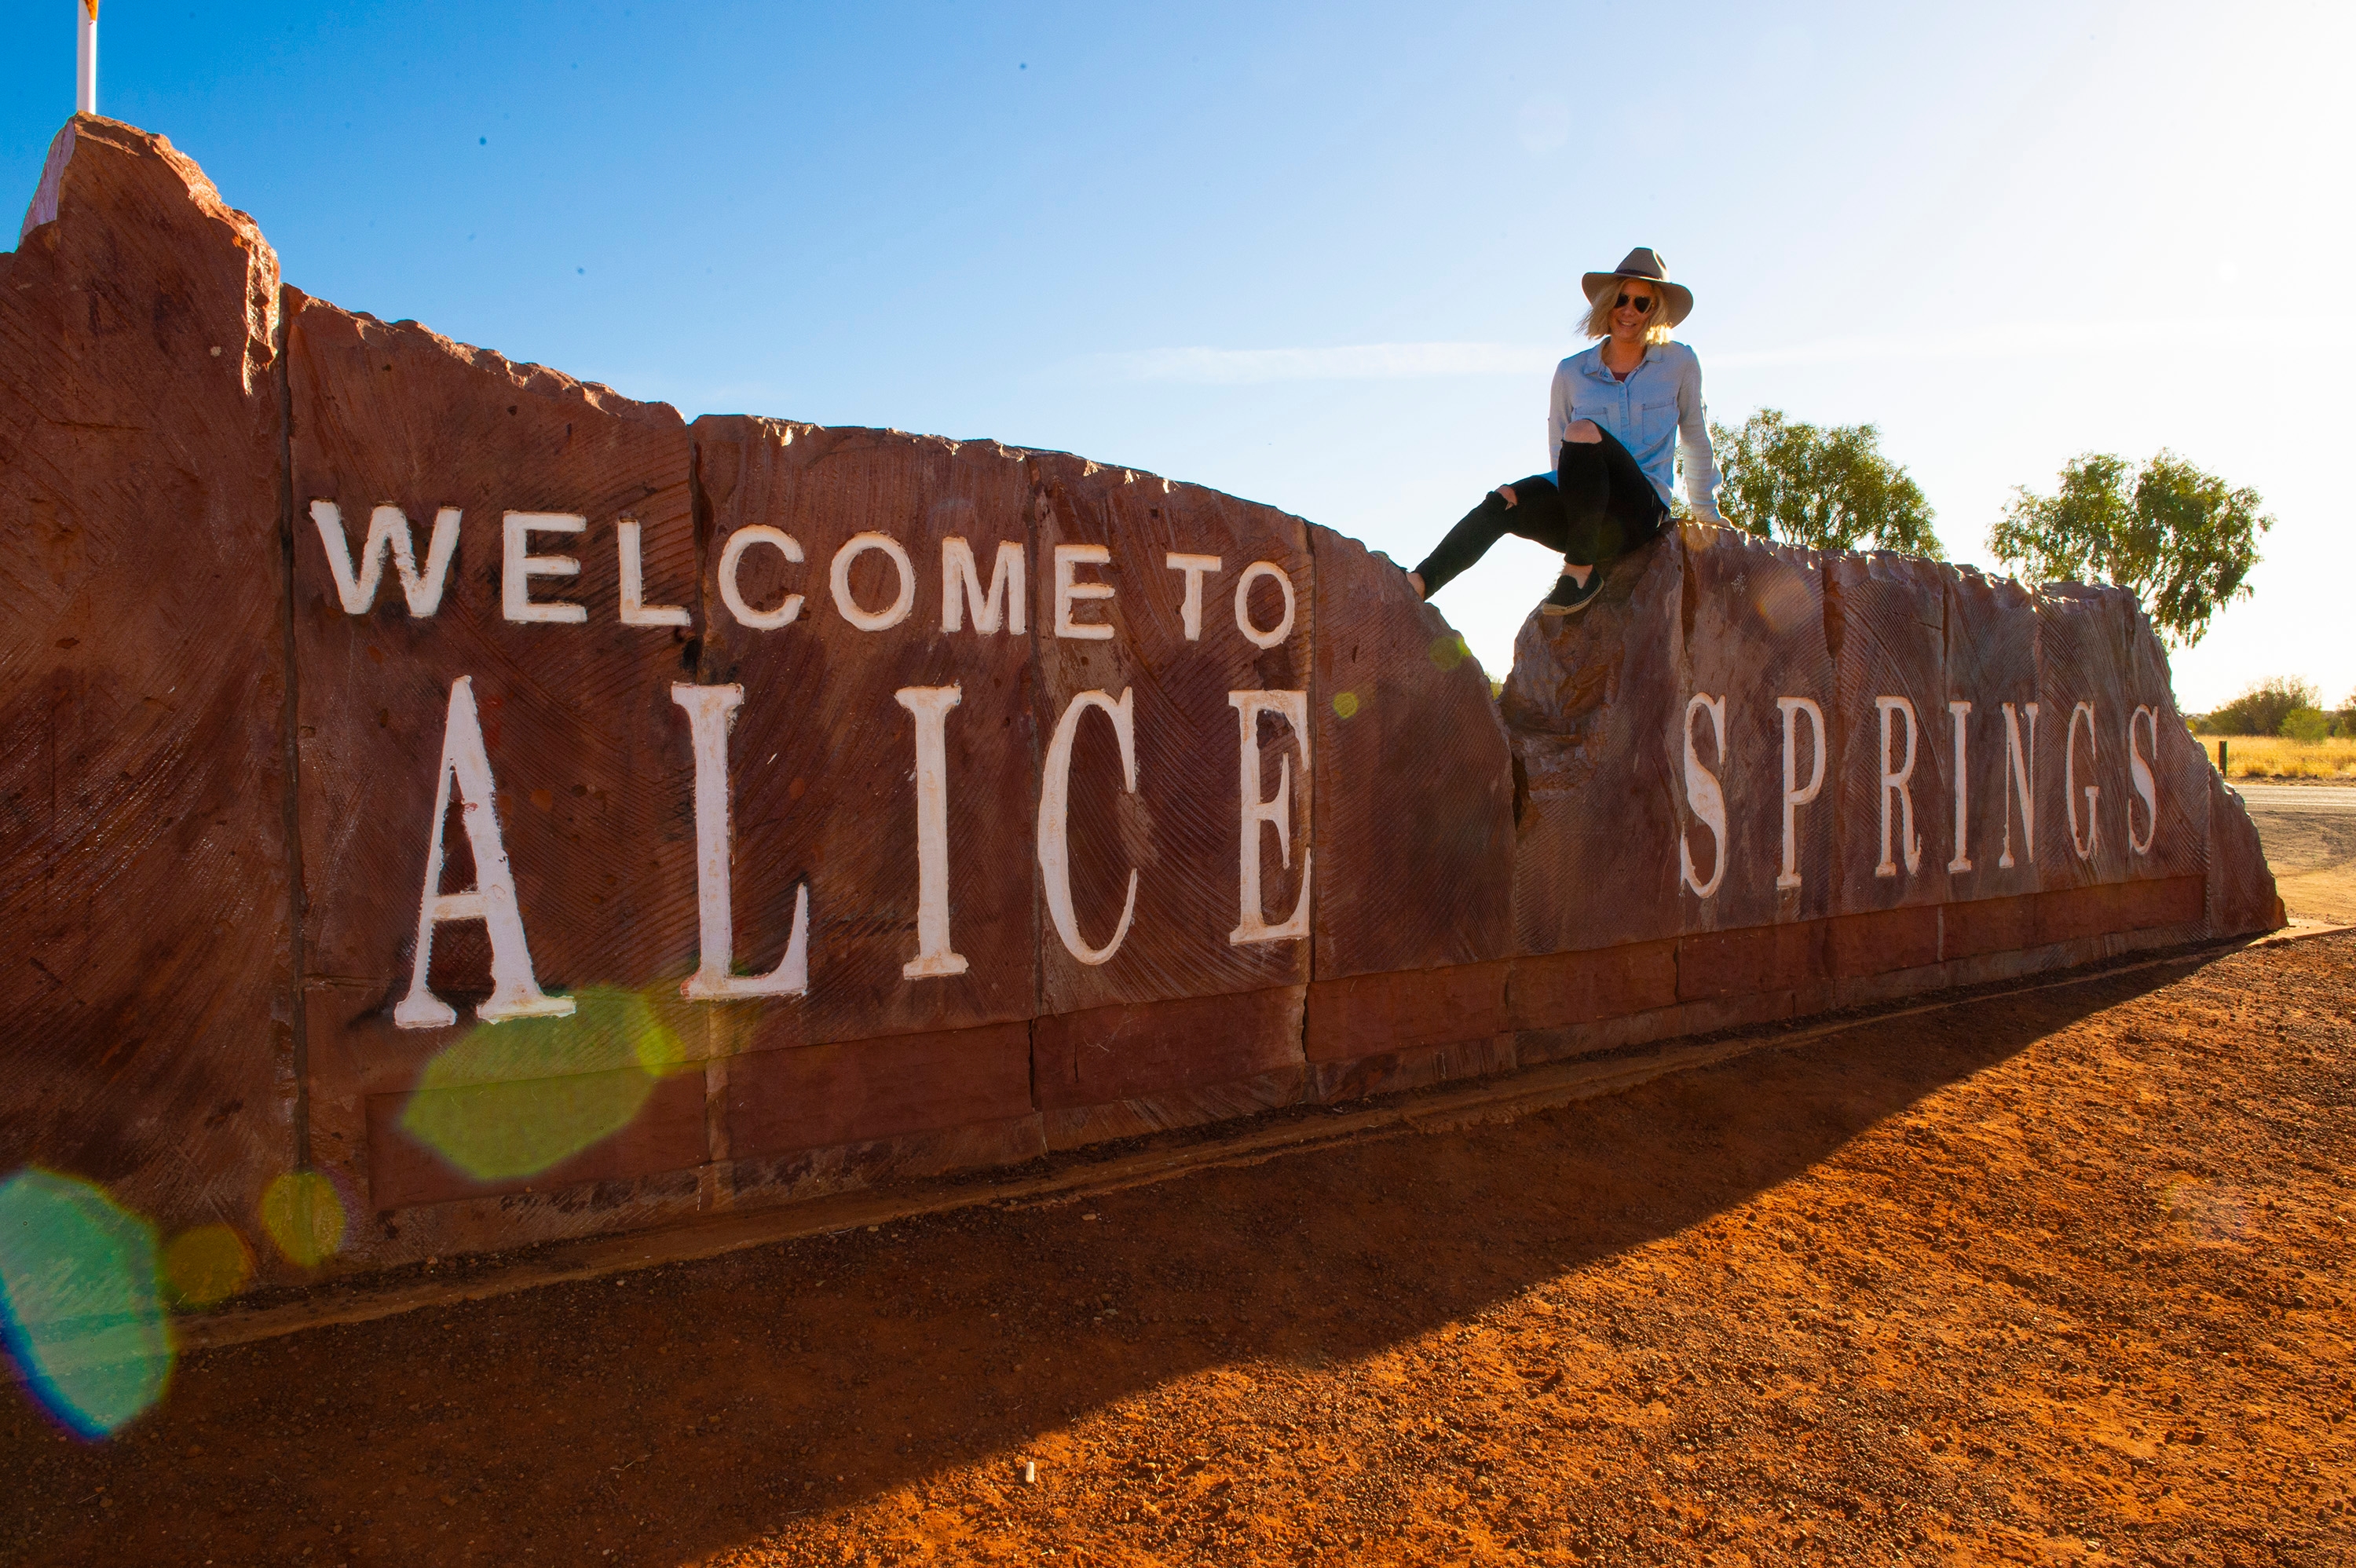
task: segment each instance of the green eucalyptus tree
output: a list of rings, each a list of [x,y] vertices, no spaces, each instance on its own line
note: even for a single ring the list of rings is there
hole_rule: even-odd
[[[2259,560],[2258,537],[2273,527],[2254,489],[2234,488],[2163,450],[2138,471],[2116,455],[2088,453],[2073,459],[2061,472],[2059,491],[2049,497],[2021,486],[1990,537],[1996,555],[2031,581],[2104,581],[2132,589],[2141,597],[2155,627],[2175,645],[2189,646],[2201,639],[2217,610],[2252,592],[2246,578]]]
[[[1736,525],[1762,537],[1820,549],[1847,549],[1865,545],[1936,559],[1944,549],[1933,525],[1933,513],[1916,483],[1879,450],[1879,431],[1872,423],[1821,429],[1769,408],[1753,413],[1738,431],[1713,424],[1710,434],[1722,473],[1721,508]]]

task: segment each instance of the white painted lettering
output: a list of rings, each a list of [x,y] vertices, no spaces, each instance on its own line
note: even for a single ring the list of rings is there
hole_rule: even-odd
[[[2085,832],[2081,835],[2077,802],[2079,792],[2074,781],[2074,751],[2080,719],[2083,718],[2088,740],[2090,762],[2097,760],[2096,714],[2092,703],[2081,701],[2073,707],[2065,742],[2065,775],[2064,804],[2074,850],[2081,860],[2091,859],[2099,844],[2099,820],[2096,810],[2100,794],[2099,785],[2087,785],[2083,792],[2085,803]]]
[[[1952,717],[1954,736],[1954,837],[1955,853],[1946,868],[1950,873],[1966,873],[1974,869],[1968,855],[1968,827],[1966,812],[1968,791],[1967,719],[1972,709],[1971,702],[1952,700],[1947,705]]]
[[[535,576],[568,577],[578,575],[582,569],[578,558],[562,555],[537,556],[530,553],[530,535],[535,532],[579,534],[585,528],[586,519],[580,515],[509,511],[503,515],[502,606],[504,617],[510,622],[529,624],[580,624],[588,618],[584,605],[562,601],[534,602],[530,597],[530,579]]]
[[[1126,792],[1135,795],[1138,784],[1134,742],[1132,689],[1126,688],[1117,701],[1099,689],[1076,694],[1055,728],[1045,761],[1038,816],[1037,856],[1053,924],[1067,951],[1084,965],[1100,965],[1115,955],[1131,926],[1140,882],[1139,870],[1130,869],[1125,903],[1113,934],[1104,946],[1091,949],[1080,935],[1072,898],[1068,853],[1068,800],[1073,746],[1079,720],[1091,708],[1102,710],[1112,721],[1121,761]]]
[[[2147,725],[2152,754],[2155,759],[2159,749],[2157,709],[2139,705],[2130,716],[2127,736],[2133,794],[2145,804],[2147,829],[2139,838],[2135,833],[2132,801],[2129,805],[2127,829],[2131,848],[2136,855],[2148,855],[2157,832],[2157,782],[2151,764],[2142,752],[2137,730],[2138,721]]]
[[[968,960],[950,947],[950,929],[945,727],[946,712],[961,702],[961,687],[901,688],[894,700],[914,715],[919,883],[917,926],[919,955],[904,965],[904,976],[913,978],[950,976],[967,972]]]
[[[765,976],[740,976],[733,973],[732,825],[727,736],[744,695],[742,685],[707,686],[673,683],[671,699],[688,715],[695,767],[693,796],[700,941],[698,969],[680,987],[683,997],[696,1000],[805,995],[808,990],[809,890],[806,882],[798,889],[795,913],[787,949],[776,968]]]
[[[620,581],[619,619],[623,624],[641,626],[685,626],[691,624],[689,611],[681,606],[644,603],[642,527],[635,518],[623,517],[616,524]]]
[[[448,921],[483,919],[488,929],[492,993],[477,1009],[477,1017],[488,1024],[518,1018],[568,1016],[575,1010],[573,998],[545,996],[535,978],[510,869],[496,813],[496,790],[469,677],[459,677],[452,686],[445,722],[414,946],[412,987],[393,1012],[396,1026],[406,1029],[443,1028],[456,1021],[455,1011],[431,992],[427,984],[435,926]],[[455,779],[465,828],[477,869],[477,888],[454,894],[440,893],[444,859],[444,830]]]
[[[2036,726],[2040,706],[2032,702],[2021,705],[2029,719],[2027,745],[2024,750],[2019,717],[2012,703],[2001,704],[2006,727],[2007,771],[2012,785],[2012,794],[2006,803],[2003,838],[1997,865],[2001,869],[2012,869],[2015,865],[2011,844],[2012,805],[2018,803],[2023,827],[2024,854],[2034,861],[2035,800],[2033,784]]]
[[[367,613],[372,607],[388,554],[395,565],[410,614],[414,618],[429,617],[437,611],[458,537],[462,513],[459,508],[443,507],[437,511],[423,574],[417,570],[409,519],[400,508],[388,505],[374,508],[357,571],[351,559],[339,509],[333,502],[314,499],[309,507],[344,611],[352,616]]]
[[[1728,841],[1726,806],[1719,776],[1699,762],[1692,727],[1697,712],[1708,714],[1712,722],[1718,764],[1725,767],[1726,698],[1697,694],[1690,698],[1684,715],[1683,732],[1684,783],[1689,808],[1709,830],[1713,837],[1712,873],[1706,882],[1697,878],[1686,835],[1680,834],[1680,866],[1683,883],[1700,898],[1708,899],[1718,891],[1726,871]]]
[[[1799,807],[1814,802],[1821,790],[1826,766],[1825,721],[1819,704],[1806,698],[1779,697],[1776,703],[1783,716],[1783,805],[1782,868],[1774,884],[1780,890],[1798,889],[1803,881],[1798,867],[1796,814]],[[1805,713],[1811,724],[1813,762],[1810,782],[1803,788],[1798,783],[1796,715]]]
[[[1281,645],[1290,634],[1295,622],[1296,605],[1294,591],[1287,573],[1273,562],[1256,561],[1240,574],[1234,598],[1235,621],[1240,633],[1256,645],[1267,650]],[[1281,592],[1282,611],[1280,620],[1272,629],[1263,632],[1252,624],[1248,600],[1252,583],[1263,576],[1275,580]]]
[[[837,551],[831,561],[830,581],[833,602],[844,619],[862,631],[874,632],[888,629],[905,620],[914,607],[915,583],[912,563],[905,549],[890,535],[868,530],[853,536]],[[858,555],[873,550],[884,554],[896,568],[898,585],[894,601],[884,610],[870,613],[858,604],[851,592],[849,572]]]
[[[1909,783],[1918,757],[1917,715],[1909,699],[1880,695],[1875,699],[1879,720],[1880,748],[1879,802],[1880,831],[1880,858],[1874,873],[1879,878],[1894,878],[1900,869],[1892,848],[1893,817],[1890,805],[1894,795],[1900,810],[1895,821],[1906,874],[1911,878],[1920,869],[1922,844],[1915,827]],[[1893,717],[1903,717],[1905,737],[1904,762],[1894,771],[1890,765]]]
[[[1199,641],[1202,623],[1203,582],[1205,572],[1216,572],[1221,567],[1220,557],[1173,551],[1165,555],[1165,568],[1183,573],[1183,587],[1181,609],[1183,632],[1185,640]]]
[[[1311,775],[1306,690],[1230,691],[1229,701],[1238,711],[1241,731],[1240,781],[1240,922],[1228,939],[1233,944],[1306,937],[1309,932],[1311,852],[1304,842],[1301,886],[1295,908],[1282,924],[1271,926],[1265,920],[1260,873],[1262,827],[1272,827],[1278,836],[1280,865],[1290,866],[1291,755],[1282,756],[1277,790],[1271,798],[1262,801],[1258,720],[1263,712],[1281,716],[1291,727],[1304,780]],[[1304,839],[1309,837],[1308,810],[1304,802],[1302,827]]]
[[[1024,634],[1026,596],[1024,560],[1022,545],[1010,541],[998,543],[988,593],[981,590],[976,558],[968,539],[951,535],[942,542],[942,630],[952,634],[962,630],[967,608],[970,605],[976,634],[997,634],[1003,624],[1010,635]]]
[[[798,540],[779,528],[766,525],[750,525],[733,531],[723,550],[716,572],[720,593],[732,616],[740,624],[755,630],[776,630],[795,621],[805,601],[800,593],[789,593],[775,610],[754,610],[744,599],[738,579],[743,558],[755,544],[767,544],[776,549],[787,562],[799,564],[805,558]]]
[[[1084,640],[1108,640],[1114,636],[1114,626],[1105,623],[1076,623],[1072,616],[1076,603],[1083,601],[1109,600],[1115,596],[1115,588],[1103,582],[1079,582],[1074,578],[1076,567],[1086,564],[1103,566],[1110,560],[1108,548],[1101,545],[1058,545],[1055,547],[1055,631],[1056,637]]]

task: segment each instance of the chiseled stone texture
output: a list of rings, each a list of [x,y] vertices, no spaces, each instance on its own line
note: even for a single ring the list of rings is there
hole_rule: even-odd
[[[1689,524],[1611,567],[1603,591],[1582,615],[1528,619],[1500,704],[1513,747],[1516,786],[1515,940],[1523,960],[1679,938],[1676,987],[1684,1000],[1797,990],[1803,1003],[1875,973],[2164,925],[2192,936],[2236,934],[2281,923],[2278,904],[2245,812],[2217,781],[2176,710],[2164,651],[2130,592],[2065,583],[2040,590],[1895,553],[1799,551],[1723,528]],[[1814,770],[1814,726],[1780,699],[1812,700],[1825,716],[1825,777],[1814,799],[1794,808],[1789,887],[1783,834],[1787,784],[1804,792]],[[1516,1002],[1524,1030],[1582,1023],[1580,1002]],[[1724,801],[1724,846],[1696,803],[1714,782]],[[1883,781],[1903,773],[1919,852],[1908,866],[1905,803]],[[1688,705],[1697,696],[1725,702],[1725,749],[1709,712]],[[2205,924],[2181,895],[2208,877]],[[1901,699],[1914,710],[1916,746],[1908,773]],[[1969,703],[1960,762],[1952,704]],[[1786,780],[1786,723],[1797,734]]]
[[[252,1234],[263,1189],[296,1159],[284,715],[283,485],[278,261],[255,226],[166,141],[111,120],[81,115],[62,130],[16,251],[0,255],[0,1008],[10,1042],[0,1057],[0,1174],[31,1162],[102,1183],[165,1232],[224,1221]]]
[[[701,616],[686,428],[675,411],[443,338],[412,323],[385,324],[287,289],[286,341],[293,424],[294,580],[314,1157],[378,1208],[547,1184],[556,1173],[475,1181],[404,1129],[405,1092],[429,1075],[439,1094],[491,1078],[539,1087],[505,1091],[500,1115],[563,1123],[577,1075],[639,1072],[640,1041],[616,1029],[479,1024],[473,1009],[490,991],[489,949],[482,922],[449,922],[434,932],[429,984],[458,1018],[446,1029],[397,1028],[391,1013],[409,988],[440,761],[455,681],[468,680],[498,794],[497,819],[539,985],[550,993],[637,989],[666,1031],[665,1056],[701,1056],[706,1019],[681,1004],[677,980],[694,967],[696,935],[691,750],[670,683],[692,679]],[[379,505],[401,508],[423,571],[439,513],[456,510],[455,541],[438,603],[417,614],[390,561],[364,613],[346,608],[315,503],[333,504],[355,571]],[[581,532],[527,535],[529,554],[577,560],[576,575],[532,577],[530,599],[582,607],[577,623],[513,621],[503,600],[506,513],[564,514],[585,519]],[[682,1114],[659,1139],[638,1125],[612,1138],[600,1176],[615,1179],[703,1159]],[[645,602],[681,607],[689,624],[647,627],[620,622],[620,524],[638,524]],[[477,869],[453,793],[441,891],[476,886]],[[665,1083],[648,1105],[673,1105],[681,1089]]]
[[[0,268],[0,874],[7,890],[0,1002],[25,1048],[0,1064],[0,1169],[32,1161],[102,1181],[166,1232],[226,1221],[284,1278],[259,1223],[265,1186],[309,1157],[353,1209],[340,1269],[630,1227],[981,1166],[1309,1102],[1348,1099],[2267,928],[2283,917],[2248,815],[2181,728],[2161,645],[2128,593],[2068,584],[2040,590],[1895,554],[1814,552],[1691,523],[1616,563],[1583,615],[1526,623],[1501,701],[1447,624],[1379,554],[1271,507],[1058,453],[736,416],[700,419],[282,289],[262,236],[160,139],[85,117],[59,139],[20,247]],[[477,1023],[491,954],[479,919],[438,926],[428,978],[458,1022],[402,1029],[421,895],[466,891],[481,876],[454,803],[440,884],[423,886],[444,730],[464,678],[496,784],[473,818],[498,829],[539,987],[578,1002],[574,1016]],[[702,955],[694,752],[673,684],[743,688],[728,736],[730,973],[775,967],[809,895],[808,993],[711,1003],[680,995]],[[426,572],[438,513],[458,517],[439,601],[385,569],[372,604],[347,604],[331,543],[361,556],[377,507],[402,510]],[[579,618],[518,618],[506,514],[579,517],[518,552],[579,562],[530,586]],[[943,565],[961,539],[987,586],[1002,544],[1023,555],[1023,591],[987,631],[960,593],[953,628]],[[1074,711],[1062,869],[1039,831],[1060,720]],[[634,529],[659,624],[625,620],[624,539]],[[930,775],[916,709],[956,688]],[[1250,771],[1235,698],[1270,693]],[[1083,700],[1127,706],[1136,787],[1110,716]],[[929,864],[947,896],[941,930],[921,895]],[[1805,802],[1786,811],[1786,734]],[[1082,591],[1064,619],[1057,553]]]

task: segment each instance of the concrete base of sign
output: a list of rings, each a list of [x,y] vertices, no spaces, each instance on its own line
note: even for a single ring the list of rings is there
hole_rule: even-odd
[[[1306,1104],[1332,1104],[2272,928],[2283,920],[2253,827],[2175,713],[2164,653],[2129,594],[2063,584],[2039,590],[1894,555],[1825,555],[1691,526],[1616,565],[1590,611],[1526,625],[1503,699],[1396,566],[1351,539],[1263,506],[1060,453],[736,416],[696,420],[284,288],[261,233],[158,137],[85,116],[60,135],[17,252],[0,258],[0,515],[12,591],[0,598],[0,867],[8,885],[0,1001],[29,1046],[0,1063],[0,1171],[34,1163],[100,1182],[172,1236],[223,1228],[281,1282],[807,1200]]]

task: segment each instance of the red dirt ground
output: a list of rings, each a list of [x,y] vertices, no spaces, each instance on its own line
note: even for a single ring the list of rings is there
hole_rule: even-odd
[[[1987,1562],[2340,1563],[2355,1554],[2351,1149],[2356,1117],[2356,938],[2335,935],[1872,1025],[1505,1124],[1374,1139],[1071,1203],[973,1210],[189,1356],[163,1406],[105,1446],[63,1437],[21,1397],[0,1398],[0,1555],[13,1563],[526,1564]]]

